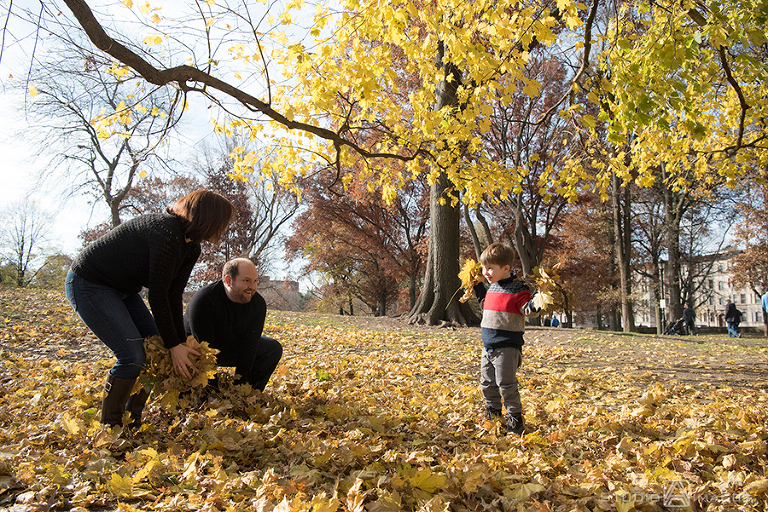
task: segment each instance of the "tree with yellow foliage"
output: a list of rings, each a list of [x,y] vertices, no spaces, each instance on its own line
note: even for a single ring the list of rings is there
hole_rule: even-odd
[[[568,79],[570,88],[541,119],[557,111],[589,138],[604,124],[610,148],[593,144],[591,157],[581,154],[542,176],[542,183],[558,182],[557,193],[573,200],[582,186],[592,189],[607,197],[612,178],[645,186],[653,184],[655,165],[666,162],[671,187],[694,188],[722,176],[730,182],[766,163],[766,60],[764,55],[766,10],[760,0],[720,2],[712,5],[650,0],[624,5],[593,0],[588,4],[566,0],[534,2],[417,2],[410,0],[352,0],[326,5],[293,0],[284,6],[214,1],[193,4],[190,17],[162,12],[162,5],[122,3],[146,23],[114,34],[104,30],[111,18],[93,13],[85,0],[63,0],[96,46],[154,85],[173,85],[185,94],[197,93],[238,114],[235,121],[217,128],[225,133],[239,131],[271,140],[278,153],[262,170],[279,172],[286,187],[321,163],[340,171],[358,158],[365,161],[368,172],[358,175],[389,199],[407,179],[426,179],[433,187],[430,260],[420,302],[411,315],[411,321],[471,320],[451,297],[458,287],[457,206],[459,200],[474,204],[489,194],[513,194],[526,172],[527,162],[512,170],[488,157],[477,134],[488,129],[491,97],[507,98],[519,90],[535,96],[541,85],[522,72],[535,46],[558,45],[575,55],[576,68]],[[587,93],[588,101],[600,106],[598,114],[570,100],[576,90]],[[417,77],[418,87],[403,98],[398,83],[404,76]],[[243,154],[237,168],[243,173],[253,173],[254,155]],[[408,163],[401,172],[386,165],[393,158]],[[382,137],[359,139],[359,133],[375,131]],[[195,29],[205,47],[193,48]],[[607,15],[598,24],[598,12]]]

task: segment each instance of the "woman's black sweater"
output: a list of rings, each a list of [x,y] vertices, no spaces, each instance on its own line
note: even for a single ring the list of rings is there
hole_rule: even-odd
[[[79,253],[72,265],[72,271],[81,278],[100,285],[111,287],[125,294],[139,293],[144,286],[148,289],[147,298],[158,329],[166,347],[170,348],[183,342],[186,338],[183,321],[182,295],[192,270],[201,252],[200,243],[186,242],[181,220],[169,214],[147,214],[132,219],[120,225],[95,241]]]

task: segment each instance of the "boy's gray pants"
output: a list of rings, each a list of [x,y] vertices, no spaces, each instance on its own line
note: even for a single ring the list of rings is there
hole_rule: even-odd
[[[481,360],[481,390],[484,396],[486,409],[497,410],[502,410],[502,398],[508,415],[522,412],[522,406],[518,387],[517,370],[522,361],[522,354],[520,349],[513,347],[489,349],[483,348]]]

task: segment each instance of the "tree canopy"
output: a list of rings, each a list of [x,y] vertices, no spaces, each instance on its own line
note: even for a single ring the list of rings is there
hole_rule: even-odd
[[[118,69],[138,73],[155,85],[172,84],[186,93],[199,92],[222,107],[236,111],[236,119],[219,128],[272,136],[280,154],[271,160],[287,185],[322,162],[342,169],[361,155],[369,165],[369,179],[389,198],[404,180],[424,176],[431,181],[444,171],[454,187],[465,190],[464,201],[478,201],[487,193],[515,191],[530,164],[524,161],[512,172],[485,151],[479,134],[488,130],[493,98],[510,99],[520,90],[534,97],[542,85],[523,72],[537,46],[556,47],[574,56],[567,90],[560,100],[562,115],[577,127],[579,136],[589,140],[590,162],[582,155],[542,176],[542,183],[558,180],[558,193],[573,198],[581,185],[605,190],[612,172],[646,187],[656,179],[655,166],[666,163],[672,183],[680,187],[696,187],[698,183],[729,182],[766,164],[765,92],[766,65],[765,42],[766,9],[762,1],[729,1],[706,4],[649,1],[624,4],[595,0],[588,5],[567,0],[520,5],[516,2],[481,2],[349,1],[324,5],[292,1],[284,7],[222,1],[190,5],[192,14],[171,13],[159,5],[123,3],[141,24],[113,25],[113,15],[94,13],[84,0],[64,0],[95,45],[115,58]],[[435,90],[444,79],[454,86],[459,105],[435,109]],[[393,171],[377,156],[407,160],[405,171]],[[418,86],[402,98],[400,80],[413,78]],[[450,74],[434,65],[438,55],[459,72]],[[594,109],[574,100],[576,92],[583,92]],[[242,155],[239,170],[249,172],[249,155]],[[605,138],[594,136],[599,125],[608,131]],[[189,46],[197,33],[205,45]],[[361,138],[361,133],[374,131],[381,137]]]
[[[472,320],[450,303],[458,270],[458,246],[459,201],[472,205],[518,197],[524,187],[537,187],[545,201],[556,195],[573,201],[586,192],[612,201],[623,307],[630,299],[630,185],[661,186],[670,193],[701,195],[746,178],[762,180],[768,159],[765,119],[768,60],[765,28],[768,11],[760,0],[701,3],[647,0],[631,3],[592,0],[588,4],[565,0],[542,0],[535,3],[377,0],[309,4],[296,0],[284,4],[233,1],[182,2],[164,5],[123,0],[120,5],[82,0],[64,0],[67,10],[46,2],[37,23],[55,36],[82,29],[93,44],[114,59],[109,72],[118,77],[140,78],[158,87],[173,87],[188,107],[197,95],[208,99],[217,132],[265,142],[263,152],[234,148],[233,178],[278,176],[278,184],[300,193],[304,177],[330,176],[327,187],[363,185],[392,202],[408,180],[421,180],[432,186],[429,255],[422,294],[409,319],[436,323],[441,315],[463,324]],[[534,114],[523,112],[509,120],[521,134],[523,126],[542,126],[556,118],[562,127],[562,147],[555,141],[535,151],[518,152],[518,160],[501,159],[486,137],[498,112],[514,110],[523,95],[544,100]],[[557,57],[563,75],[556,93],[535,73],[536,63]],[[668,251],[676,253],[677,236],[669,236]],[[104,117],[124,115],[117,109]]]

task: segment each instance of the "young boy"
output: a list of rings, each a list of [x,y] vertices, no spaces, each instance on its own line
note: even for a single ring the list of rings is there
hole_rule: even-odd
[[[483,350],[481,361],[481,389],[485,399],[486,415],[490,420],[502,416],[502,398],[506,408],[507,416],[507,431],[522,435],[524,429],[523,416],[516,372],[522,361],[523,336],[526,316],[538,316],[540,309],[534,306],[532,294],[525,282],[517,279],[511,270],[515,255],[511,247],[499,243],[495,243],[488,246],[480,256],[483,275],[490,285],[487,292],[483,283],[476,284],[474,288],[478,300],[483,301],[483,313],[481,327]]]

